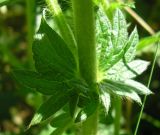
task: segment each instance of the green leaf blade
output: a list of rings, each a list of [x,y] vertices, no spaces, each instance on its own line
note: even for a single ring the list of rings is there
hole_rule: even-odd
[[[113,40],[112,38],[114,45],[115,51],[116,53],[120,51],[119,50],[123,48],[125,43],[126,43],[128,36],[127,28],[127,24],[124,16],[122,12],[120,11],[122,10],[117,9],[113,18]]]
[[[123,97],[121,98],[127,97],[133,100],[134,101],[135,101],[140,104],[141,104],[141,100],[137,93],[130,88],[125,86],[123,86],[125,85],[114,81],[108,80],[104,80],[102,84],[101,85],[101,89],[106,92],[109,93],[113,94],[115,97],[115,93],[117,96]]]
[[[68,99],[68,94],[64,92],[62,93],[63,92],[58,92],[56,93],[54,94],[56,95],[52,95],[47,101],[42,104],[34,116],[29,126],[30,128],[33,125],[38,124],[47,119],[53,115],[59,110],[68,102],[69,98]]]
[[[44,78],[44,76],[41,76],[39,73],[31,71],[20,70],[17,70],[13,71],[14,76],[17,81],[21,84],[30,88],[34,88],[35,89],[39,92],[46,95],[51,95],[57,91],[60,91],[64,89],[63,83],[61,82],[55,81],[51,81]]]
[[[109,107],[110,109],[111,103],[110,94],[106,92],[101,91],[101,96],[100,94],[101,101],[105,109],[106,115],[109,111]]]
[[[144,85],[136,81],[132,80],[127,80],[123,82],[125,83],[124,84],[128,85],[128,86],[133,87],[133,90],[134,88],[136,92],[140,94],[149,95],[153,93]]]
[[[52,127],[56,127],[57,128],[62,127],[66,125],[71,122],[72,122],[72,120],[71,116],[67,113],[64,113],[54,118],[53,119],[50,123],[50,124]]]
[[[43,18],[42,21],[39,31],[39,32],[37,35],[37,37],[34,42],[33,45],[33,51],[36,69],[41,73],[52,72],[55,74],[56,73],[58,73],[64,76],[65,75],[68,77],[73,76],[76,74],[77,68],[77,64],[75,59],[70,50],[68,49],[66,44],[57,33],[48,26],[48,25]]]
[[[128,63],[124,63],[121,61],[116,64],[106,72],[105,77],[106,75],[106,78],[114,80],[123,80],[132,79],[136,77],[136,76],[141,74],[146,70],[149,65],[149,62],[141,60],[134,60]]]
[[[127,44],[125,48],[126,51],[125,56],[126,62],[130,62],[134,59],[136,52],[136,47],[139,41],[139,38],[136,26],[129,37]]]

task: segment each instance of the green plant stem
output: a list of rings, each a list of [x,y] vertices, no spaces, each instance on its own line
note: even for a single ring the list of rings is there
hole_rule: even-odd
[[[158,41],[155,54],[152,66],[149,78],[147,86],[149,89],[151,82],[152,78],[155,65],[158,52],[159,48],[159,43]],[[142,116],[145,104],[146,100],[147,100],[147,96],[145,96],[143,100],[143,101],[140,113],[138,119],[134,134],[135,135],[137,135],[138,130]]]
[[[97,73],[96,64],[96,53],[95,34],[95,25],[93,9],[93,5],[92,0],[72,0],[73,8],[74,21],[76,38],[77,42],[79,59],[79,64],[80,72],[83,78],[90,84],[96,83],[96,71]]]
[[[120,125],[121,127],[120,121],[122,113],[122,102],[120,98],[116,98],[115,101],[114,106],[115,104],[115,114],[114,127],[114,135],[119,135],[120,131]]]
[[[32,43],[34,38],[35,28],[35,13],[36,11],[35,6],[36,8],[35,4],[35,0],[26,0],[26,11],[27,27],[27,33],[28,31],[27,38],[28,43],[27,52],[29,64],[29,68],[33,68],[34,63],[33,65],[32,47]]]
[[[46,2],[54,18],[55,23],[56,21],[56,25],[57,25],[61,35],[64,40],[65,41],[72,52],[73,54],[77,55],[76,52],[76,43],[75,38],[71,29],[66,20],[60,7],[57,0],[46,0]]]
[[[73,11],[74,21],[75,30],[77,45],[78,49],[79,63],[79,67],[81,76],[85,79],[88,84],[92,86],[96,83],[97,74],[96,59],[96,53],[95,34],[95,28],[94,13],[92,0],[72,0]],[[82,125],[82,128],[81,135],[96,135],[97,133],[98,113],[98,109],[97,109],[94,114],[89,117]],[[97,92],[96,89],[96,88],[91,89],[95,92]]]

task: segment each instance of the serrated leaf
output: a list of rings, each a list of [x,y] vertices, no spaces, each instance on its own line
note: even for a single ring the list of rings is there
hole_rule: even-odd
[[[136,60],[132,61],[127,64],[125,64],[121,61],[116,64],[110,69],[106,72],[105,77],[106,75],[106,78],[114,80],[125,80],[134,78],[138,75],[139,75],[145,71],[149,65],[149,62],[141,60]]]
[[[36,69],[39,70],[37,71],[44,74],[48,72],[53,72],[53,75],[55,75],[59,74],[60,76],[69,77],[73,76],[76,74],[77,66],[75,59],[71,52],[67,47],[66,43],[61,38],[45,21],[46,20],[42,19],[40,28],[38,32],[37,37],[34,42],[33,45],[33,51]]]
[[[113,45],[111,39],[111,34],[112,28],[111,23],[107,17],[102,10],[99,10],[98,13],[98,18],[96,22],[96,32],[97,46],[96,51],[97,49],[97,57],[99,64],[98,62],[99,66],[98,64],[100,70],[105,70],[103,69],[109,66],[105,64],[111,63],[107,62],[106,63],[106,59],[107,59],[111,56],[113,49]]]
[[[123,14],[120,10],[116,10],[115,15],[113,19],[113,27],[111,24],[109,20],[103,11],[100,10],[98,13],[98,19],[96,24],[97,28],[97,43],[98,41],[97,50],[98,64],[99,70],[103,72],[107,70],[123,58],[124,53],[127,40],[128,37],[127,26],[124,15]],[[126,52],[127,50],[129,48],[126,48]]]
[[[122,10],[117,9],[114,15],[113,20],[113,35],[114,35],[112,39],[113,39],[114,48],[116,49],[115,51],[116,53],[120,51],[119,50],[123,48],[125,43],[126,43],[128,36],[127,28],[127,24],[124,16],[122,12],[120,11]]]
[[[43,103],[35,114],[29,126],[29,127],[36,124],[40,123],[45,120],[52,116],[53,115],[59,110],[67,103],[69,99],[67,91],[65,92],[64,90],[63,93],[61,91],[57,91],[55,94],[50,97],[47,101]]]
[[[126,80],[125,79],[124,84],[130,87],[133,87],[137,93],[147,95],[152,94],[152,92],[144,85],[143,84],[133,80]]]
[[[24,85],[30,88],[35,88],[37,91],[46,95],[51,95],[55,93],[57,91],[62,91],[62,93],[65,87],[64,83],[63,82],[53,81],[48,80],[44,78],[45,77],[36,72],[31,71],[19,70],[14,70],[13,72],[14,76],[18,82],[19,81],[22,85]]]
[[[136,45],[138,44],[139,40],[138,31],[137,33],[137,29],[136,26],[129,37],[127,44],[125,48],[126,52],[125,50],[125,56],[126,62],[129,62],[133,60],[135,56],[136,50]]]
[[[103,67],[102,63],[105,59],[106,61],[106,57],[109,57],[111,52],[111,49],[113,49],[113,47],[111,39],[111,35],[112,27],[111,23],[105,14],[100,8],[97,13],[98,19],[96,21],[96,30],[97,46],[97,56],[99,60],[99,66],[100,68]]]
[[[109,93],[101,91],[100,97],[103,105],[105,108],[105,112],[108,113],[110,107],[111,101]]]
[[[138,94],[142,94],[147,95],[152,94],[152,93],[147,87],[140,83],[133,80],[126,80],[122,82],[123,81],[115,81],[104,79],[106,80],[103,80],[102,84],[105,84],[103,85],[105,86],[101,85],[105,88],[112,92],[121,96],[127,96],[133,100],[140,103],[140,99],[138,95],[137,96],[137,92]]]
[[[117,95],[118,96],[123,97],[121,98],[127,97],[135,101],[140,104],[141,104],[141,100],[137,93],[135,91],[133,87],[127,86],[124,84],[117,82],[105,79],[100,85],[101,90],[105,92],[109,93],[115,96]]]

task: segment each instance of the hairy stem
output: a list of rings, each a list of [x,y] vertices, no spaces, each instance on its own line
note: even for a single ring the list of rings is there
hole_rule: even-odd
[[[95,24],[93,10],[93,5],[92,0],[72,0],[73,8],[74,21],[76,38],[77,42],[79,58],[79,64],[80,72],[83,78],[90,84],[92,84],[96,82],[96,71],[97,73],[96,64],[96,54],[95,35]]]
[[[96,83],[97,74],[96,59],[96,53],[95,34],[95,25],[94,16],[93,5],[92,0],[72,0],[73,12],[74,18],[74,22],[76,38],[78,48],[79,64],[80,73],[81,75],[86,81],[89,85],[93,86],[94,83]],[[96,135],[97,133],[98,113],[98,109],[97,109],[94,114],[87,119],[82,125],[81,135]],[[96,92],[96,88],[93,88],[93,91]]]

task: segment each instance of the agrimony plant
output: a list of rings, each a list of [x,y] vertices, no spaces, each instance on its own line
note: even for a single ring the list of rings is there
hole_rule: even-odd
[[[142,73],[147,67],[149,63],[141,60],[134,60],[136,48],[138,41],[138,35],[136,27],[130,35],[127,33],[127,24],[123,14],[118,8],[113,16],[113,22],[110,21],[103,10],[99,6],[99,9],[96,13],[96,54],[89,51],[88,53],[93,53],[88,56],[96,56],[97,65],[93,68],[98,70],[96,71],[97,77],[90,81],[88,77],[84,63],[87,58],[82,52],[87,54],[87,50],[84,51],[78,44],[86,45],[83,41],[83,31],[81,26],[76,32],[76,39],[77,43],[74,44],[76,49],[73,51],[69,46],[63,35],[58,35],[56,31],[51,28],[47,23],[45,17],[42,18],[40,27],[35,37],[36,37],[33,43],[33,56],[35,63],[36,71],[18,70],[14,70],[14,76],[21,84],[34,89],[43,94],[48,96],[48,98],[39,108],[31,121],[30,126],[41,123],[46,120],[50,121],[50,125],[57,128],[53,131],[52,135],[62,134],[67,128],[77,123],[82,122],[86,123],[83,125],[84,132],[81,134],[86,135],[90,133],[96,134],[96,131],[92,132],[91,126],[87,128],[87,123],[83,122],[88,120],[97,110],[102,103],[107,113],[109,111],[111,96],[123,97],[127,97],[141,104],[141,100],[138,94],[144,94],[146,95],[151,94],[150,90],[142,84],[132,79]],[[80,26],[83,18],[77,18],[82,16],[75,16],[79,14],[82,7],[80,6],[73,9],[76,25]],[[83,23],[87,30],[87,22]],[[73,0],[74,7],[77,3]],[[89,122],[94,121],[93,117]],[[91,59],[89,62],[87,65],[91,64]],[[83,55],[84,61],[80,55]],[[94,37],[90,38],[94,41]],[[84,0],[82,4],[85,4]],[[92,21],[91,24],[95,24]],[[90,76],[94,76],[91,73]],[[88,43],[92,42],[86,41]]]

